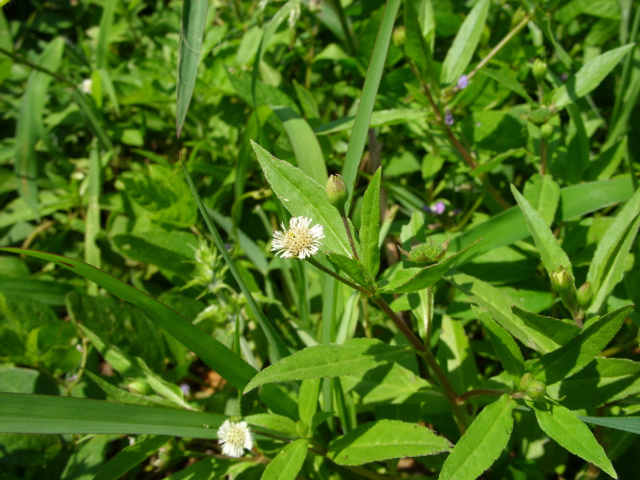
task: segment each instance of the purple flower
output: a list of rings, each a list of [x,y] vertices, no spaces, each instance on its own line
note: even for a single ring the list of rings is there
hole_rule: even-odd
[[[180,388],[182,391],[184,395],[188,395],[190,392],[190,387],[188,384],[184,383],[183,382],[180,386]]]
[[[432,212],[433,212],[438,215],[441,215],[446,210],[446,206],[444,202],[440,201],[435,204],[435,205],[431,207]]]
[[[454,118],[452,113],[448,110],[447,110],[445,114],[445,120],[444,120],[446,125],[451,126],[454,124]]]
[[[461,75],[457,83],[457,88],[461,90],[467,87],[468,85],[468,79],[467,75],[463,74],[464,75]]]

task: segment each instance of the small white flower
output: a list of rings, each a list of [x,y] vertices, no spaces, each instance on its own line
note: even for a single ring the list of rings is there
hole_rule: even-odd
[[[80,85],[80,89],[83,93],[87,94],[91,94],[92,92],[92,79],[90,78],[86,78],[88,79],[84,79]]]
[[[312,219],[305,217],[291,217],[289,224],[289,230],[282,224],[283,232],[277,231],[273,233],[272,247],[271,251],[276,251],[276,255],[286,258],[298,258],[301,260],[317,253],[321,244],[320,239],[324,238],[323,226],[319,224],[309,228]]]
[[[222,444],[222,453],[231,457],[240,458],[244,453],[244,449],[251,450],[253,447],[253,438],[249,427],[245,421],[236,423],[226,420],[218,430],[217,435],[221,446]]]

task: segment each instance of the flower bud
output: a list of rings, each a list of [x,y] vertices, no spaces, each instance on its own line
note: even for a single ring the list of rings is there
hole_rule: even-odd
[[[589,282],[585,282],[577,291],[577,302],[581,308],[586,309],[590,306],[592,299],[592,294],[593,294],[591,285]]]
[[[326,193],[330,203],[338,209],[342,214],[348,197],[348,190],[341,176],[339,175],[331,175],[326,185]]]
[[[532,401],[537,401],[543,398],[546,394],[546,385],[542,382],[532,377],[530,373],[525,373],[522,377],[520,381],[520,388],[527,398]]]
[[[540,135],[543,140],[548,140],[552,135],[554,130],[553,126],[548,123],[544,123],[540,128]]]
[[[151,388],[148,383],[142,380],[135,380],[127,385],[128,390],[133,393],[141,395],[149,395],[151,392]]]
[[[564,267],[561,267],[550,275],[552,288],[557,292],[565,292],[571,289],[573,285],[573,280]]]
[[[536,59],[533,64],[532,71],[534,78],[539,82],[545,77],[548,69],[546,62],[540,59]]]
[[[395,46],[402,46],[405,44],[406,40],[406,30],[404,26],[399,26],[394,29],[392,36],[392,39]]]
[[[418,244],[413,247],[409,253],[399,247],[402,253],[406,255],[407,259],[411,262],[423,265],[433,264],[444,257],[448,250],[448,241],[441,245],[429,243]]]

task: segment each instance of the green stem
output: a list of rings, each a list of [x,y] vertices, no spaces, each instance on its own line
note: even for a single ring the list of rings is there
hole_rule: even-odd
[[[408,340],[414,348],[420,352],[426,352],[425,346],[398,315],[391,308],[382,298],[378,297],[373,300],[387,315],[396,325],[401,332]]]
[[[429,349],[421,354],[438,380],[438,382],[445,392],[448,401],[451,404],[457,425],[461,434],[465,432],[467,428],[465,413],[461,406],[461,403],[457,394],[442,369]]]
[[[457,400],[461,404],[465,403],[469,399],[476,396],[486,396],[484,395],[500,396],[504,394],[509,392],[499,390],[491,389],[484,389],[478,388],[480,389],[474,389],[467,392],[459,396]]]
[[[342,220],[347,234],[354,258],[359,259],[353,238],[353,237],[349,223],[347,217],[343,215],[341,215]]]
[[[28,60],[5,49],[0,46],[0,53],[1,53],[11,58],[17,62],[23,64],[41,72],[49,75],[58,81],[58,82],[63,83],[73,88],[77,88],[77,86],[67,79],[52,71]]]

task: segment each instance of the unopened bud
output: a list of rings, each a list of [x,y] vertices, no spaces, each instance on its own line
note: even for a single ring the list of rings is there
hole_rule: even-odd
[[[546,394],[546,385],[542,382],[532,377],[530,373],[525,373],[520,381],[520,388],[527,398],[532,401],[537,401],[543,398]]]
[[[532,71],[534,78],[539,82],[545,77],[548,69],[546,62],[540,59],[536,59],[533,64]]]
[[[399,247],[402,253],[406,255],[407,259],[411,262],[423,265],[433,264],[444,257],[448,250],[448,241],[441,245],[429,243],[418,244],[413,247],[409,253]]]
[[[592,299],[593,294],[591,285],[589,282],[585,282],[577,291],[577,302],[581,308],[586,309],[590,306]]]
[[[543,140],[547,140],[552,136],[554,129],[552,125],[548,123],[544,123],[540,128],[540,135]]]
[[[341,176],[339,175],[331,175],[326,185],[326,193],[330,203],[338,209],[342,214],[348,197],[348,190]]]
[[[128,390],[133,393],[141,395],[147,395],[151,393],[151,389],[148,383],[144,381],[140,380],[135,380],[127,385]]]
[[[406,30],[404,26],[399,26],[394,29],[392,36],[392,39],[395,46],[401,46],[405,44],[406,40]]]
[[[551,273],[550,277],[551,281],[551,285],[556,292],[564,292],[570,290],[573,285],[573,280],[564,267],[560,267],[559,269]]]

